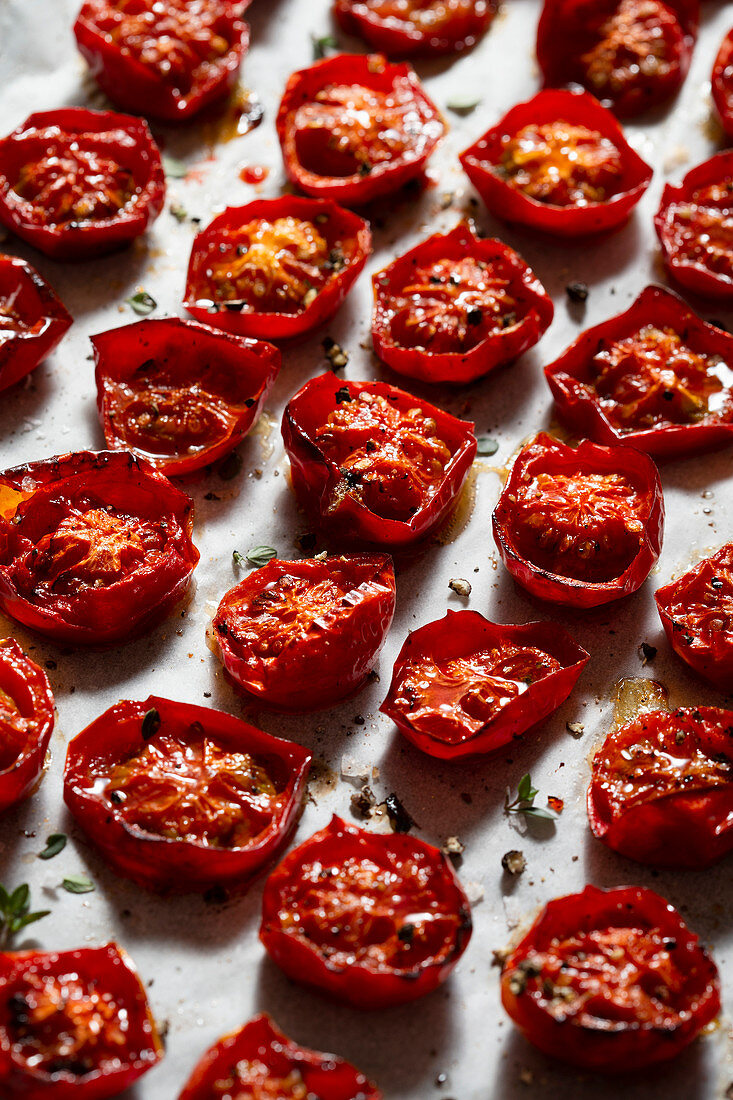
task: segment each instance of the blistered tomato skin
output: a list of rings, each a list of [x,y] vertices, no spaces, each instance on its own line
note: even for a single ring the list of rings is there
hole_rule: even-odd
[[[705,322],[676,294],[658,286],[647,287],[627,311],[583,332],[571,346],[544,371],[560,417],[574,432],[604,445],[626,444],[659,458],[685,457],[733,441],[733,336]]]
[[[278,1029],[268,1015],[262,1014],[253,1019],[238,1031],[224,1037],[205,1053],[177,1100],[222,1100],[226,1096],[277,1096],[278,1100],[304,1100],[311,1096],[323,1100],[382,1100],[382,1093],[351,1064],[332,1054],[325,1054],[298,1046]]]
[[[30,793],[42,775],[49,742],[55,720],[54,699],[46,673],[27,656],[12,638],[0,640],[0,813],[16,804]]]
[[[184,304],[189,313],[199,321],[235,334],[277,340],[303,336],[329,319],[340,306],[371,254],[371,232],[366,221],[332,201],[291,196],[259,200],[242,207],[228,208],[195,238],[189,263]]]
[[[164,1052],[141,980],[131,960],[115,943],[103,946],[56,953],[23,951],[0,954],[0,1089],[9,1100],[105,1100],[118,1095],[161,1060]]]
[[[663,533],[664,507],[660,478],[652,459],[628,447],[604,447],[585,440],[574,449],[541,432],[518,456],[493,514],[493,535],[502,560],[512,575],[532,596],[567,606],[590,609],[635,592],[644,582],[660,553]]]
[[[0,392],[31,373],[56,347],[74,321],[51,287],[33,267],[19,257],[0,255]]]
[[[335,0],[333,10],[336,20],[347,33],[359,35],[373,48],[383,52],[389,57],[437,56],[471,49],[488,28],[496,12],[495,0],[409,0],[343,0]]]
[[[605,890],[589,885],[581,893],[551,900],[503,966],[501,985],[502,1004],[512,1020],[528,1040],[546,1054],[580,1068],[609,1073],[631,1073],[678,1055],[720,1011],[720,993],[717,967],[673,906],[647,888],[628,886]]]
[[[472,928],[469,904],[448,858],[435,848],[407,834],[386,835],[366,832],[334,816],[329,825],[292,851],[273,872],[265,884],[260,938],[274,962],[293,980],[325,992],[336,999],[362,1009],[379,1009],[413,1000],[432,991],[447,978],[468,944]]]
[[[467,383],[512,360],[534,345],[550,324],[554,311],[552,302],[538,278],[517,253],[499,240],[477,238],[465,222],[446,234],[434,234],[372,277],[375,301],[372,328],[373,345],[379,358],[397,372],[429,382]]]
[[[300,190],[315,197],[330,198],[348,206],[358,206],[394,191],[419,174],[446,131],[445,123],[408,64],[390,64],[383,55],[354,55],[338,54],[293,74],[287,83],[277,117],[277,130],[288,177]]]
[[[712,75],[712,95],[721,122],[728,137],[733,137],[733,27],[724,38],[714,64]]]
[[[165,197],[165,178],[159,151],[144,120],[105,111],[92,111],[81,108],[64,108],[32,115],[0,143],[0,222],[23,240],[56,260],[79,260],[101,255],[123,247],[142,234],[161,212]]]
[[[460,156],[461,165],[490,211],[499,218],[564,238],[589,235],[615,229],[624,223],[650,184],[653,170],[632,150],[614,116],[589,93],[577,89],[541,91],[531,100],[513,107],[496,126],[490,129]]]

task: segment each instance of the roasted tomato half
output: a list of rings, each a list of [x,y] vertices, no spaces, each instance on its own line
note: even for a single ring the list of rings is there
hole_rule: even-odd
[[[0,221],[19,237],[56,260],[85,259],[113,251],[141,235],[160,213],[165,199],[165,178],[159,152],[145,121],[120,114],[92,111],[82,108],[65,108],[31,115],[25,123],[0,142]]]
[[[503,561],[514,578],[535,597],[578,608],[596,607],[636,591],[644,582],[660,553],[663,533],[664,507],[660,478],[652,459],[628,447],[604,447],[585,440],[575,449],[541,432],[518,456],[493,514],[493,535]]]
[[[396,660],[388,694],[380,708],[416,746],[433,757],[449,759],[496,750],[543,721],[568,697],[590,655],[556,624],[537,621],[518,626],[492,623],[475,611],[453,612],[410,633]]]
[[[300,503],[325,533],[345,542],[397,548],[413,544],[432,534],[454,506],[475,455],[477,446],[472,423],[459,420],[434,406],[386,383],[344,381],[328,372],[307,383],[289,402],[283,414],[282,434],[291,465],[293,487]]]
[[[329,319],[335,313],[364,266],[371,251],[371,234],[367,222],[331,201],[286,195],[279,198],[258,200],[243,207],[228,208],[195,238],[190,258],[185,295],[185,309],[199,320],[233,333],[277,340],[304,335]]]
[[[733,336],[703,321],[676,294],[659,287],[648,286],[626,312],[583,332],[569,348],[544,371],[561,419],[575,432],[604,444],[625,444],[659,457],[683,457],[733,440]]]
[[[20,258],[0,254],[0,392],[31,373],[58,344],[74,321],[51,287],[33,267]]]
[[[162,618],[184,595],[200,555],[192,542],[193,501],[147,463],[125,452],[79,452],[16,467],[0,474],[0,608],[23,625],[55,640],[104,646],[137,636]]]
[[[407,834],[374,834],[347,824],[334,815],[329,825],[289,853],[265,882],[260,938],[275,963],[293,980],[320,989],[339,1000],[364,1009],[384,1008],[409,1001],[432,991],[448,977],[469,942],[472,927],[469,903],[446,856],[434,847]]]
[[[587,797],[588,816],[593,834],[617,852],[646,864],[684,868],[702,868],[720,859],[733,848],[733,712],[710,707],[645,713],[610,733],[592,761],[592,778]]]
[[[219,657],[232,681],[259,702],[277,709],[301,712],[329,707],[363,687],[384,642],[395,611],[395,577],[391,558],[381,554],[290,561],[274,560],[251,574],[222,598],[211,627]]]
[[[359,35],[372,47],[391,57],[439,55],[470,49],[489,27],[496,11],[496,0],[334,0],[334,16],[347,33]]]
[[[649,186],[653,171],[628,144],[614,116],[586,91],[548,91],[539,92],[532,100],[513,107],[502,120],[460,156],[461,164],[490,211],[497,217],[562,237],[587,235],[620,227]]]
[[[155,119],[172,121],[188,119],[208,104],[223,97],[235,83],[249,41],[249,30],[241,17],[250,0],[145,0],[84,0],[74,27],[78,48],[88,63],[95,80],[114,103],[123,108]]]
[[[224,1037],[207,1051],[192,1073],[178,1100],[224,1100],[235,1097],[286,1100],[372,1100],[382,1100],[382,1093],[351,1064],[332,1054],[325,1054],[298,1046],[277,1028],[265,1013],[252,1020],[238,1031]]]
[[[731,29],[722,43],[714,64],[711,81],[713,99],[724,130],[729,137],[733,137],[733,29]]]
[[[679,186],[666,184],[655,220],[655,227],[661,244],[664,263],[670,277],[687,290],[702,296],[733,301],[733,151],[719,153],[688,172]]]
[[[428,97],[409,64],[391,64],[381,55],[353,55],[339,54],[293,74],[287,83],[277,117],[277,130],[288,178],[305,193],[357,206],[395,190],[419,173],[447,129],[439,112]]]
[[[697,673],[725,692],[733,692],[733,542],[729,542],[713,555],[700,561],[694,568],[658,590],[655,595],[659,615],[667,637],[674,651]]]
[[[445,235],[436,233],[373,276],[375,306],[371,330],[376,354],[397,372],[429,382],[469,383],[495,367],[510,362],[536,343],[550,324],[554,311],[552,302],[538,278],[515,251],[499,240],[477,238],[465,223]]]
[[[545,1053],[576,1066],[609,1073],[629,1073],[677,1055],[720,1011],[719,975],[713,961],[673,907],[653,891],[642,887],[619,887],[607,890],[588,885],[581,893],[552,900],[505,963],[501,981],[502,1002],[509,1015],[528,1040]]]
[[[203,891],[213,887],[241,889],[283,848],[300,815],[311,754],[298,744],[278,739],[226,713],[153,696],[142,702],[123,701],[110,708],[69,743],[64,779],[64,799],[76,819],[115,870],[146,888],[166,892]]]
[[[684,81],[690,65],[699,19],[699,0],[586,0],[545,0],[538,27],[537,55],[546,86],[555,87],[574,82],[581,84],[618,115],[627,117],[636,115],[674,95]]]
[[[15,804],[32,791],[43,771],[48,745],[55,721],[54,699],[46,673],[27,656],[13,639],[8,638],[0,641],[0,812]]]
[[[51,953],[28,951],[0,953],[0,1085],[4,1097],[39,1100],[101,1100],[118,1095],[162,1059],[163,1049],[142,983],[131,960],[115,943],[106,946]]]
[[[184,475],[211,463],[235,447],[255,424],[281,366],[280,352],[270,344],[221,332],[198,323],[173,318],[143,321],[92,336],[96,366],[97,404],[108,448],[126,449],[143,458],[168,475]]]

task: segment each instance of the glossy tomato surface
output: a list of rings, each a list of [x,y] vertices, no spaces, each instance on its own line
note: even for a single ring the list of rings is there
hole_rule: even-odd
[[[700,10],[699,0],[545,0],[538,28],[537,56],[546,86],[555,87],[578,82],[621,117],[634,116],[672,97],[682,84],[689,68],[697,32]]]
[[[293,74],[287,83],[277,117],[277,129],[288,179],[307,194],[357,206],[394,191],[419,173],[447,129],[438,110],[426,94],[410,65],[390,63],[381,55],[354,55],[338,54]]]
[[[163,1050],[142,983],[131,960],[115,943],[54,953],[27,951],[0,953],[0,1085],[4,1097],[39,1100],[105,1100],[122,1092],[163,1057]]]
[[[723,40],[713,66],[711,82],[713,100],[724,129],[729,138],[733,136],[733,27]]]
[[[518,456],[493,514],[493,533],[502,560],[514,578],[535,597],[578,608],[596,607],[638,590],[660,554],[665,510],[660,479],[654,463],[645,455],[627,447],[604,447],[585,440],[575,449],[541,432]]]
[[[25,241],[56,260],[80,260],[107,253],[125,245],[143,233],[161,211],[165,197],[165,178],[159,152],[145,121],[111,112],[70,107],[34,114],[0,143],[0,222]]]
[[[224,1037],[207,1051],[192,1073],[178,1100],[223,1100],[227,1097],[276,1098],[280,1100],[376,1100],[382,1100],[382,1094],[368,1079],[351,1064],[332,1054],[325,1054],[299,1046],[280,1031],[265,1013],[253,1019],[238,1031]]]
[[[146,701],[122,701],[109,709],[70,742],[64,777],[64,798],[72,814],[115,870],[143,886],[162,892],[202,891],[215,887],[242,889],[285,844],[302,810],[310,753],[299,745],[273,737],[229,714],[151,695]]]
[[[0,473],[0,608],[23,625],[47,637],[76,644],[105,645],[135,637],[163,617],[185,594],[200,555],[191,541],[193,522],[192,501],[147,463],[126,452],[79,452],[24,465]]]
[[[580,1067],[608,1073],[629,1073],[676,1056],[721,1010],[717,967],[673,906],[648,888],[629,886],[605,890],[589,885],[580,893],[551,900],[505,963],[501,981],[502,1002],[510,1017],[526,1038],[546,1054]]]
[[[235,83],[249,40],[248,26],[240,19],[250,0],[165,0],[164,4],[151,0],[84,0],[74,27],[78,48],[88,63],[95,80],[114,103],[124,109],[163,121],[187,120],[204,107],[226,95]]]
[[[655,596],[658,612],[668,639],[675,652],[696,672],[725,692],[733,692],[733,542],[729,542],[711,556],[702,560],[691,570],[656,591]]]
[[[0,392],[26,376],[38,366],[58,344],[74,321],[51,287],[33,267],[20,258],[0,254]]]
[[[48,679],[44,671],[28,657],[12,638],[0,639],[0,812],[15,804],[32,791],[42,775],[49,742],[55,720],[54,699]]]
[[[583,332],[569,348],[544,370],[560,417],[574,432],[606,445],[625,444],[662,458],[681,457],[733,441],[733,335],[706,323],[675,294],[658,286],[647,287],[627,311]]]
[[[432,405],[386,383],[342,381],[329,372],[308,382],[285,407],[282,425],[283,440],[291,463],[292,483],[300,503],[325,533],[342,542],[397,548],[416,543],[432,534],[453,508],[477,450],[472,423],[459,420]]]
[[[389,692],[380,709],[389,716],[408,739],[431,756],[447,759],[494,751],[543,721],[568,697],[590,656],[558,625],[539,621],[520,625],[494,624],[473,610],[453,612],[410,633],[396,660]]]
[[[653,170],[632,150],[614,116],[589,93],[577,89],[573,91],[542,91],[529,101],[516,106],[460,156],[461,165],[490,211],[497,217],[562,237],[584,236],[620,227],[649,186]]]
[[[655,228],[661,244],[663,260],[669,276],[687,291],[706,297],[733,301],[733,150],[717,154],[688,172],[679,186],[666,184],[655,220]]]
[[[143,321],[91,336],[96,364],[97,405],[108,448],[115,450],[126,449],[145,459],[167,475],[183,475],[199,469],[226,454],[241,441],[257,421],[281,366],[280,352],[272,345],[222,332],[195,322],[173,318]]]
[[[442,55],[470,49],[489,27],[496,11],[496,0],[334,0],[333,12],[338,22],[347,33],[359,35],[372,47],[391,57]]]
[[[553,303],[536,275],[513,249],[498,240],[477,238],[465,222],[446,234],[436,234],[424,241],[373,276],[375,306],[372,323],[373,345],[379,358],[397,372],[429,382],[467,383],[514,359],[536,343],[552,321]]]
[[[386,835],[366,832],[334,816],[329,825],[288,854],[265,883],[260,939],[275,963],[294,981],[317,988],[343,1002],[365,1009],[384,1008],[409,1001],[432,991],[447,978],[468,944],[472,928],[469,904],[448,860],[439,850],[407,834]]]
[[[286,195],[278,198],[257,200],[242,207],[227,209],[196,237],[190,257],[185,294],[185,309],[200,321],[233,333],[275,340],[301,336],[328,320],[337,311],[371,253],[371,235],[367,221],[329,200]]]

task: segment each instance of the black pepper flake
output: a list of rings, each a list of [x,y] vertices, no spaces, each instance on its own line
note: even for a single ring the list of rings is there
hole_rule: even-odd
[[[413,942],[415,931],[415,925],[408,923],[404,923],[399,929],[397,933],[398,939],[403,942],[409,944]]]
[[[359,714],[354,716],[354,722],[358,725],[365,725],[365,717]]]
[[[205,494],[204,499],[208,501],[219,501],[221,498],[215,493],[210,491]]]
[[[354,400],[347,386],[343,386],[338,389],[335,394],[335,398],[336,404],[349,403]]]
[[[572,282],[566,286],[566,294],[571,301],[578,303],[584,303],[588,299],[589,293],[589,289],[588,285],[582,282]]]
[[[418,827],[415,821],[405,808],[401,801],[396,794],[390,793],[386,798],[384,803],[393,831],[399,833],[408,833],[412,827]]]
[[[45,667],[50,670],[57,670],[57,663],[54,659],[49,659],[45,661]]]
[[[156,708],[152,708],[145,713],[142,723],[142,738],[147,741],[154,737],[160,728],[161,724],[161,719],[159,713]]]
[[[638,651],[639,657],[643,666],[652,661],[653,661],[657,653],[657,648],[643,641],[639,646]]]
[[[482,322],[482,312],[480,308],[474,307],[467,311],[466,318],[468,325],[477,326]]]

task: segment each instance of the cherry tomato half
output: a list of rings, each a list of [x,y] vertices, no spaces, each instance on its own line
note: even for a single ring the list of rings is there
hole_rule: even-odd
[[[473,424],[456,418],[406,392],[384,383],[343,381],[330,371],[306,383],[287,405],[283,414],[282,434],[291,465],[292,481],[298,500],[323,531],[342,541],[386,547],[405,547],[431,535],[454,506],[476,452]]]
[[[516,252],[499,240],[477,238],[465,222],[446,234],[434,234],[372,277],[375,301],[372,330],[375,351],[382,361],[398,372],[429,382],[468,383],[517,357],[536,343],[550,324],[554,311],[551,300],[537,277]]]
[[[733,440],[733,336],[705,322],[675,294],[658,286],[647,287],[627,311],[583,332],[569,348],[544,370],[560,417],[573,431],[605,445],[625,444],[659,457],[686,456]]]
[[[100,947],[50,953],[28,951],[0,953],[0,1086],[5,1097],[31,1100],[103,1100],[117,1095],[160,1061],[164,1053],[142,983],[130,958],[113,942]]]
[[[683,83],[689,69],[699,21],[700,0],[545,0],[538,27],[537,56],[547,87],[563,86],[571,82],[580,83],[619,116],[634,116],[672,97]]]
[[[493,514],[493,533],[502,560],[514,578],[534,596],[552,602],[585,609],[604,604],[636,591],[644,582],[661,551],[664,517],[664,506],[659,472],[649,457],[628,447],[604,447],[585,440],[575,449],[541,432],[518,456]]]
[[[709,558],[702,559],[694,568],[655,592],[658,612],[667,637],[674,651],[697,673],[725,692],[733,692],[733,542],[729,542]]]
[[[380,708],[417,747],[432,756],[447,759],[494,751],[543,721],[568,697],[590,656],[558,624],[537,621],[521,625],[494,624],[472,610],[453,612],[410,633],[396,660],[388,694]]]
[[[389,64],[384,56],[338,54],[293,74],[288,80],[277,117],[277,130],[288,178],[306,194],[336,200],[348,206],[359,205],[393,191],[418,175],[446,131],[443,119],[408,64]]]
[[[297,1045],[276,1027],[268,1015],[262,1014],[253,1019],[238,1031],[224,1037],[207,1051],[194,1070],[178,1100],[224,1100],[228,1097],[276,1098],[280,1100],[378,1100],[382,1100],[382,1093],[351,1064],[332,1054],[323,1054]]]
[[[53,639],[81,644],[105,645],[135,637],[161,619],[184,595],[200,555],[190,539],[193,526],[193,501],[147,463],[125,452],[79,452],[16,467],[0,474],[0,608],[23,625]]]
[[[673,907],[650,889],[628,886],[605,890],[589,885],[581,893],[551,900],[503,966],[501,984],[502,1004],[524,1036],[546,1054],[576,1066],[611,1073],[629,1073],[677,1055],[721,1009],[717,967]]]
[[[49,741],[55,722],[54,699],[48,679],[44,671],[27,656],[13,639],[0,640],[0,812],[15,804],[32,791],[42,775]]]
[[[130,450],[170,476],[188,474],[216,460],[236,446],[256,423],[282,363],[279,350],[269,344],[228,334],[194,322],[173,318],[143,321],[91,336],[96,364],[97,404],[108,448]]]
[[[334,816],[329,825],[289,853],[265,882],[260,938],[274,962],[293,980],[322,990],[339,1000],[364,1009],[384,1008],[409,1001],[432,991],[448,977],[469,942],[472,927],[469,903],[446,856],[430,845],[407,834],[384,835],[364,831]]]
[[[662,256],[669,276],[688,291],[707,297],[733,300],[733,150],[715,155],[686,174],[679,186],[665,185],[659,209],[655,217],[655,226],[662,248]]]
[[[145,121],[124,115],[72,107],[34,114],[0,143],[0,222],[29,244],[57,260],[85,259],[113,251],[141,235],[160,213],[165,199],[165,178],[159,152]]]
[[[383,645],[395,611],[395,580],[392,560],[385,554],[290,561],[274,560],[252,573],[223,597],[213,621],[213,634],[220,659],[233,682],[260,702],[275,708],[300,712],[332,706],[337,701],[355,693],[363,685]]]
[[[277,340],[304,335],[329,319],[337,311],[371,253],[371,234],[367,222],[331,201],[288,196],[258,200],[239,208],[228,208],[195,238],[189,264],[185,295],[185,309],[200,321],[234,333]]]
[[[64,799],[72,814],[115,871],[150,889],[165,892],[204,891],[215,886],[240,890],[285,846],[301,812],[311,754],[299,745],[273,737],[229,714],[150,695],[144,702],[123,701],[110,708],[69,743],[64,776]]]
[[[728,137],[733,137],[733,27],[725,37],[717,54],[712,73],[711,82],[713,100],[724,129]]]
[[[359,35],[372,47],[391,57],[439,55],[470,49],[487,30],[496,12],[496,0],[334,0],[333,12],[338,22],[347,33]]]
[[[0,392],[29,374],[45,359],[58,344],[74,321],[51,287],[33,267],[20,258],[0,254]]]
[[[461,165],[490,211],[497,217],[562,237],[587,235],[617,228],[623,224],[650,184],[652,170],[629,145],[613,115],[588,93],[577,89],[573,91],[542,91],[529,101],[516,106],[460,156]]]
[[[74,27],[78,48],[88,63],[95,80],[114,103],[126,110],[164,121],[186,120],[210,103],[225,96],[235,83],[249,40],[249,27],[240,19],[250,0],[165,0],[165,5],[151,0],[84,0]]]

